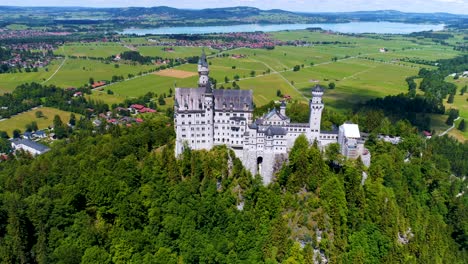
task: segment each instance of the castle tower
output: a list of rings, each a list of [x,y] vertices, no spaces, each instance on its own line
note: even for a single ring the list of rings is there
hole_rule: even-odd
[[[320,135],[320,131],[321,119],[322,113],[324,106],[322,99],[323,93],[323,89],[320,85],[316,85],[312,90],[312,98],[310,101],[309,105],[310,109],[309,126],[310,130],[309,139],[312,142],[317,139],[318,140]]]
[[[286,116],[286,103],[284,100],[281,102],[280,109],[280,114],[284,116]]]
[[[204,87],[208,84],[209,80],[209,68],[204,49],[198,63],[198,67],[199,79],[198,83],[199,87]]]
[[[204,87],[205,89],[203,108],[205,112],[203,118],[202,116],[202,121],[205,125],[205,148],[209,149],[213,147],[214,139],[214,97],[213,92],[212,85],[209,79],[209,68],[207,60],[206,55],[203,48],[203,50],[198,64],[199,80],[198,84],[200,88]]]

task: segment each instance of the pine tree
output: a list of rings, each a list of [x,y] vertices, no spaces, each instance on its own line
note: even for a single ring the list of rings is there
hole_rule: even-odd
[[[465,121],[463,118],[459,124],[458,128],[460,131],[464,131],[466,130]]]
[[[450,94],[448,99],[447,102],[448,103],[452,104],[454,101],[454,94]]]

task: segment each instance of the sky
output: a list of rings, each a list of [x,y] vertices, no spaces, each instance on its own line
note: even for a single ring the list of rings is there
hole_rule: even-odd
[[[468,14],[468,0],[194,0],[91,0],[0,0],[0,5],[21,6],[73,6],[96,7],[118,7],[139,6],[143,7],[160,6],[169,6],[179,8],[198,9],[219,7],[248,6],[257,7],[263,9],[280,9],[293,11],[310,12],[332,12],[355,11],[378,10],[397,10],[405,12],[444,12],[460,14]]]

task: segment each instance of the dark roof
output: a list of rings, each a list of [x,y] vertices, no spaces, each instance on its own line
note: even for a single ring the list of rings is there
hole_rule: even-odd
[[[322,92],[322,94],[324,90],[323,87],[317,84],[317,86],[316,84],[312,90],[312,92]]]
[[[281,103],[281,107],[286,107],[286,103],[285,100],[282,100]]]
[[[276,115],[282,120],[284,120],[288,119],[288,118],[277,111],[275,107],[274,109],[270,111],[270,112],[265,115],[265,119],[267,119],[267,120],[271,118]]]
[[[38,130],[34,133],[37,135],[45,135],[46,134],[45,131],[41,130]]]
[[[253,111],[253,94],[252,90],[238,90],[218,89],[214,89],[213,92],[214,98],[215,110],[222,110],[227,109],[225,110],[242,111]]]
[[[209,82],[205,85],[206,90],[205,88],[205,93],[208,94],[212,94],[213,92],[212,85],[211,81],[207,81]]]
[[[286,135],[287,133],[287,131],[283,128],[279,126],[270,126],[266,129],[265,133],[267,136],[280,135]]]
[[[203,109],[203,105],[205,94],[206,87],[201,87],[199,88],[176,88],[175,91],[175,99],[177,102],[179,106],[179,110],[182,111],[188,110],[187,111],[201,110]]]
[[[208,67],[208,63],[206,57],[206,55],[204,50],[203,48],[202,54],[199,60],[198,64],[205,67]]]
[[[27,146],[36,150],[42,153],[49,151],[51,149],[46,146],[30,140],[26,139],[15,139],[11,142],[17,145],[21,144]]]

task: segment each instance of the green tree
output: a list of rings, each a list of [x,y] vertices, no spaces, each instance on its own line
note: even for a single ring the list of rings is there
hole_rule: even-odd
[[[329,89],[334,89],[335,87],[335,83],[334,82],[330,82],[328,85]]]
[[[14,130],[13,131],[13,138],[20,138],[21,136],[21,130],[17,129],[16,129]]]
[[[0,138],[0,153],[9,153],[12,149],[11,143],[8,139],[2,138]]]
[[[69,121],[69,123],[71,126],[75,126],[76,124],[76,117],[74,113],[71,113]]]
[[[454,101],[454,95],[455,94],[451,93],[448,98],[447,103],[452,104]]]
[[[165,100],[163,95],[160,95],[158,99],[158,104],[161,105],[161,106],[166,104]]]
[[[460,91],[460,95],[464,95],[464,94],[467,90],[468,86],[466,84]]]
[[[42,118],[44,116],[42,111],[36,111],[35,114],[36,118]]]
[[[110,254],[105,250],[103,248],[96,246],[92,246],[94,247],[87,248],[83,255],[81,259],[81,263],[84,264],[108,264],[112,263]]]
[[[3,131],[0,130],[0,138],[9,139],[9,136],[7,132]]]
[[[283,97],[283,95],[280,89],[278,89],[276,93],[276,96],[279,97]]]
[[[465,121],[463,118],[459,124],[458,128],[459,130],[464,132],[466,130]]]
[[[455,109],[450,109],[448,112],[448,117],[446,121],[446,124],[451,126],[451,124],[452,126],[454,121],[459,115],[459,110]]]

